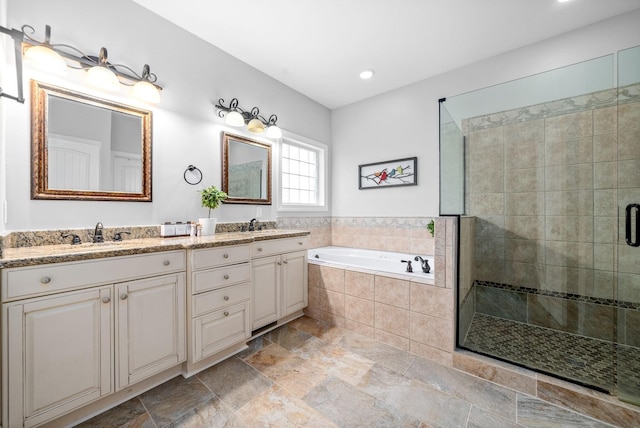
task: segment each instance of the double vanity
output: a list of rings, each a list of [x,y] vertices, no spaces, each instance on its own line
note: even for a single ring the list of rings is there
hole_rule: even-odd
[[[72,245],[68,244],[21,248],[6,248],[0,261],[2,314],[2,427],[32,427],[52,422],[63,425],[96,413],[139,394],[179,374],[188,377],[246,348],[250,338],[300,316],[308,303],[307,264],[308,231],[265,230],[257,232],[221,233],[208,237],[136,239],[114,243]]]

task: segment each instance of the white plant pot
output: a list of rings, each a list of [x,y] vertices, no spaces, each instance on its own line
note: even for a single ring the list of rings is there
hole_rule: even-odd
[[[198,222],[201,226],[202,232],[202,236],[207,236],[214,235],[215,233],[217,218],[200,218],[199,217]]]

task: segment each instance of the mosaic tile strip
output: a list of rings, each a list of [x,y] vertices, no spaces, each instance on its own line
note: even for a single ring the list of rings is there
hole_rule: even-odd
[[[640,84],[633,84],[615,89],[611,89],[559,100],[493,113],[464,120],[463,128],[466,133],[472,131],[513,124],[531,120],[540,119],[574,113],[622,104],[640,101]]]
[[[349,227],[378,228],[389,228],[412,229],[425,229],[431,220],[435,220],[434,218],[428,217],[332,217],[332,225],[337,226]]]
[[[290,228],[299,229],[309,228],[326,227],[331,227],[331,217],[281,217],[277,219],[277,227],[286,229]]]
[[[473,286],[477,285],[508,290],[512,291],[558,298],[598,304],[620,308],[640,310],[640,303],[621,301],[609,299],[566,293],[549,290],[542,290],[534,288],[523,287],[500,283],[476,280]]]

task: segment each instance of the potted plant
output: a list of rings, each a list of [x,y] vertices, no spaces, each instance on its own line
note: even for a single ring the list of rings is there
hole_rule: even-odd
[[[211,218],[211,210],[217,208],[221,202],[227,199],[228,195],[223,191],[219,190],[216,186],[212,185],[200,191],[201,195],[201,201],[203,207],[209,208],[208,218],[199,218],[198,221],[202,227],[202,235],[213,235],[215,232],[217,218]]]

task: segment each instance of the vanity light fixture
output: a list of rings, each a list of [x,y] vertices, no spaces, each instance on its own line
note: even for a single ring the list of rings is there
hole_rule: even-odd
[[[121,85],[133,86],[133,95],[151,104],[159,102],[159,91],[163,89],[156,84],[157,76],[151,72],[148,64],[144,65],[142,74],[138,74],[131,68],[123,64],[113,64],[108,61],[106,48],[102,47],[97,57],[89,55],[68,44],[54,44],[50,42],[51,27],[46,24],[44,41],[40,41],[31,36],[35,33],[34,28],[28,25],[22,25],[21,30],[11,29],[0,26],[0,32],[10,35],[14,41],[18,96],[13,96],[6,94],[0,89],[0,95],[24,103],[22,76],[22,56],[36,67],[54,74],[66,74],[67,68],[87,70],[87,81],[91,84],[104,90],[115,91],[119,90]]]
[[[282,131],[276,124],[278,115],[272,114],[267,120],[261,115],[258,107],[254,107],[250,110],[245,110],[238,106],[238,98],[233,98],[230,102],[228,106],[224,105],[225,101],[221,98],[215,106],[218,111],[218,116],[225,119],[225,124],[236,127],[241,127],[246,125],[249,132],[259,134],[266,131],[266,136],[269,138],[277,139],[282,137]]]

